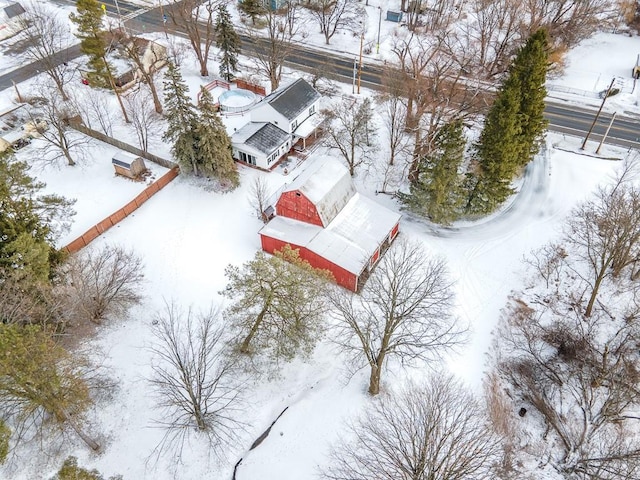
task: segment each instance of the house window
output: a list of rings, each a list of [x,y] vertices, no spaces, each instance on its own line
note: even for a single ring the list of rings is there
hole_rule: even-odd
[[[240,160],[246,163],[248,163],[252,165],[256,165],[256,157],[252,155],[247,154],[244,152],[240,151],[239,154]]]
[[[315,112],[315,105],[312,105],[309,109],[309,116],[313,115]]]
[[[297,128],[298,124],[298,121],[297,120],[295,121],[291,124],[291,131],[293,131]]]

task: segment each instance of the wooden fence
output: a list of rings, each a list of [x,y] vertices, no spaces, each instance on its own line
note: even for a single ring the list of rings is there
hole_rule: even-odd
[[[80,236],[63,248],[63,250],[69,253],[74,253],[86,246],[110,228],[117,224],[134,212],[156,193],[167,185],[178,176],[179,172],[178,167],[174,167],[150,185],[132,200],[123,207],[92,227]]]
[[[92,129],[78,122],[69,122],[70,127],[87,135],[114,146],[120,149],[141,157],[167,168],[173,169],[177,164],[171,161],[142,150],[138,148],[109,136],[101,132]]]

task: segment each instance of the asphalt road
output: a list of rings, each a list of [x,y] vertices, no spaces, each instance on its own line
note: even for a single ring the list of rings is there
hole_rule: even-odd
[[[308,72],[321,71],[325,77],[349,84],[353,83],[354,65],[354,58],[299,45],[293,45],[291,54],[285,63],[288,67]],[[549,130],[581,137],[585,136],[595,116],[595,110],[548,100],[544,115],[549,121]],[[168,12],[159,8],[146,9],[122,0],[117,0],[117,6],[124,22],[127,27],[140,32],[165,31],[171,34],[184,35],[179,27],[172,24],[171,20],[163,23],[163,14]],[[607,143],[629,148],[640,148],[640,121],[634,118],[617,116],[608,136]],[[364,57],[361,75],[361,87],[378,89],[382,87],[383,64]],[[14,83],[20,83],[39,73],[42,68],[37,62],[19,68],[0,77],[0,90],[11,87]],[[260,49],[268,47],[266,41],[252,39],[245,35],[241,35],[243,53],[250,56]],[[593,131],[591,139],[597,141],[601,139],[611,118],[609,114],[603,113]],[[80,55],[79,45],[75,45],[55,55],[60,63],[74,59]],[[115,17],[118,13],[115,0],[103,0],[109,14]],[[66,4],[75,2],[63,0]]]

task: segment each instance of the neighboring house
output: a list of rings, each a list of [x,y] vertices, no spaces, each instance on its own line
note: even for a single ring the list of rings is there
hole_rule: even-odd
[[[321,118],[318,114],[321,95],[309,84],[303,79],[299,79],[271,93],[254,106],[250,111],[250,123],[234,133],[231,139],[234,159],[265,169],[271,169],[295,144],[301,144],[301,148],[305,148],[306,140],[316,129],[320,125]],[[267,145],[262,141],[267,138],[272,139]],[[261,141],[257,141],[255,135],[258,135]]]
[[[328,269],[332,272],[338,284],[353,291],[360,291],[370,272],[398,234],[400,215],[361,195],[357,192],[347,169],[337,159],[327,158],[311,165],[290,184],[285,187],[276,204],[276,215],[260,231],[262,250],[273,253],[288,244],[299,251],[300,256],[316,268]]]
[[[18,33],[23,30],[25,25],[21,20],[26,12],[20,3],[14,2],[8,3],[4,2],[0,2],[0,40],[8,38]]]

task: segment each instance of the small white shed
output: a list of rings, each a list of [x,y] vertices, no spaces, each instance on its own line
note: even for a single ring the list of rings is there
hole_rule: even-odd
[[[147,170],[143,158],[125,151],[120,151],[112,156],[112,163],[114,166],[116,174],[135,179],[137,178]]]

